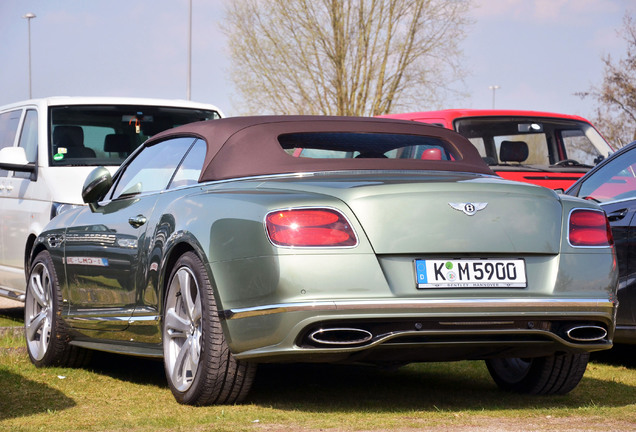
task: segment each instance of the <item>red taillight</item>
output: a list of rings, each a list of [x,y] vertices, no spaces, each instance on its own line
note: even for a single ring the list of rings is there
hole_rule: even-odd
[[[276,245],[283,246],[321,247],[348,246],[355,246],[357,242],[354,232],[343,215],[332,209],[292,209],[290,210],[281,210],[267,214],[265,222],[270,240]]]
[[[610,226],[606,216],[602,211],[579,209],[571,212],[569,222],[569,241],[572,246],[585,246],[590,247],[609,246],[613,245],[613,238]]]

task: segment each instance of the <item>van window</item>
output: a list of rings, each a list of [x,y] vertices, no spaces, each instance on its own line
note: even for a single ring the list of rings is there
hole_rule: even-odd
[[[50,107],[49,143],[49,165],[54,166],[64,166],[85,165],[89,166],[112,165],[119,165],[138,147],[150,137],[164,130],[189,123],[221,118],[217,111],[187,108],[129,105],[73,105]]]
[[[588,165],[596,165],[599,155],[588,135],[588,134],[592,134],[596,135],[596,131],[592,128],[588,128],[587,131],[580,129],[563,130],[561,133],[562,139],[566,149],[567,158],[575,160]]]
[[[17,110],[11,111],[0,114],[0,149],[6,147],[10,147],[14,145],[16,135],[22,111],[21,109]],[[0,177],[8,177],[8,171],[4,170],[0,170]]]
[[[19,146],[20,147],[24,148],[28,162],[33,163],[37,162],[38,136],[38,118],[37,111],[32,109],[27,110],[20,137]],[[15,177],[22,178],[30,178],[31,173],[27,172],[16,172],[12,175]]]
[[[594,166],[601,156],[598,148],[606,147],[602,138],[590,124],[575,120],[552,118],[513,116],[494,116],[488,117],[461,118],[454,121],[454,129],[475,144],[483,158],[491,165],[530,165],[551,166],[563,161],[575,161],[578,166]]]
[[[520,162],[526,165],[550,165],[548,146],[548,140],[545,134],[541,133],[537,134],[522,134],[497,136],[493,137],[496,150],[496,154],[500,163],[505,163],[510,162],[501,158],[502,152],[501,150],[502,142],[516,143],[521,142],[526,143],[528,148],[528,156],[524,160],[515,162]]]

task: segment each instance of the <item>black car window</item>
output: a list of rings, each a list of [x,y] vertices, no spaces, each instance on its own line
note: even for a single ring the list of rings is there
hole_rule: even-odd
[[[609,161],[601,167],[586,180],[582,183],[577,195],[584,198],[593,199],[599,202],[604,202],[636,197],[636,147]]]
[[[142,150],[125,168],[121,175],[115,181],[113,192],[110,195],[112,199],[161,190],[166,188],[176,169],[194,142],[194,138],[176,138],[157,143]]]
[[[174,175],[174,177],[170,183],[169,188],[173,188],[195,184],[197,183],[200,176],[203,163],[206,153],[207,146],[204,140],[197,140],[188,152],[186,156]]]

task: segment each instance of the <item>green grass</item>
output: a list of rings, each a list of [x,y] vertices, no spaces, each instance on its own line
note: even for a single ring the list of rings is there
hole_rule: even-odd
[[[625,362],[602,359],[591,363],[581,384],[569,395],[552,397],[514,395],[499,391],[490,378],[483,362],[432,363],[412,365],[395,370],[384,370],[370,367],[326,365],[265,365],[260,367],[255,384],[246,403],[234,406],[190,407],[176,404],[166,384],[161,362],[97,353],[88,368],[55,368],[37,369],[28,361],[22,337],[0,337],[0,430],[15,431],[173,431],[310,431],[441,430],[487,428],[502,430],[636,430],[636,365],[633,361],[635,350],[628,352],[632,360]]]

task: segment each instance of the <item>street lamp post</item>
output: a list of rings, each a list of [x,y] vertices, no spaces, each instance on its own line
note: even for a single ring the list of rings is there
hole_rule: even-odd
[[[33,98],[32,97],[31,62],[31,28],[30,23],[31,19],[35,18],[37,16],[34,14],[29,12],[22,17],[27,19],[28,25],[28,70],[29,92],[29,99]]]
[[[187,63],[188,61],[187,82],[187,100],[191,100],[191,79],[192,45],[192,0],[189,0],[189,11],[188,34],[188,56]]]
[[[495,91],[501,87],[498,85],[492,85],[488,87],[490,88],[488,89],[492,90],[492,109],[495,109]]]

